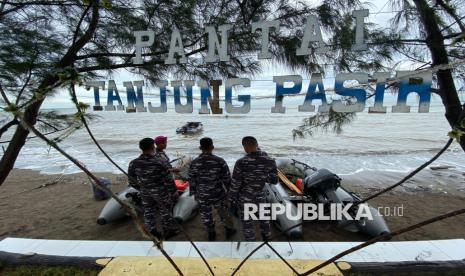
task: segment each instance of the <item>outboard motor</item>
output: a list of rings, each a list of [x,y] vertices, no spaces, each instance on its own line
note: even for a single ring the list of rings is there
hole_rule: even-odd
[[[340,185],[341,177],[340,179],[337,175],[326,169],[320,169],[315,172],[304,179],[302,185],[304,194],[311,194],[315,192],[319,193],[324,192],[328,190],[336,190]]]
[[[142,199],[139,191],[132,191],[134,192],[129,192],[124,196],[129,199],[130,199],[135,207],[139,207],[142,208]]]

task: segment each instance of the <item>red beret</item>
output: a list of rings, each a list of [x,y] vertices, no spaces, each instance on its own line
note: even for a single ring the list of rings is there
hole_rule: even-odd
[[[165,136],[158,136],[154,138],[154,140],[155,144],[159,144],[164,143],[167,141],[167,137]]]

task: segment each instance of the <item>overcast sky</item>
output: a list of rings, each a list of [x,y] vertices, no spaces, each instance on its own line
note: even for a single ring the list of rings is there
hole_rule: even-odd
[[[272,81],[272,77],[276,75],[283,75],[302,74],[304,79],[303,85],[304,89],[308,82],[308,75],[293,71],[275,62],[267,60],[262,62],[262,74],[258,75],[252,79],[251,87],[246,90],[250,92],[253,91],[253,95],[262,94],[268,94],[273,93],[275,85]],[[375,23],[381,28],[390,28],[389,20],[394,14],[389,2],[378,0],[376,1],[366,1],[367,5],[370,11],[370,15],[365,22]],[[73,107],[67,91],[63,90],[54,97],[46,100],[44,104],[44,108],[68,108]],[[140,76],[130,74],[123,69],[116,72],[112,77],[118,86],[121,97],[124,103],[126,97],[121,84],[125,81],[130,81],[141,80]],[[77,91],[79,100],[91,104],[93,103],[93,92],[78,87]],[[332,88],[334,81],[334,73],[327,73],[324,81],[326,88]],[[398,69],[407,70],[412,69],[412,65],[409,61],[400,65]],[[102,104],[106,103],[106,91],[101,92],[101,100]],[[318,3],[314,1],[307,1],[310,3]],[[194,94],[198,93],[194,89]]]

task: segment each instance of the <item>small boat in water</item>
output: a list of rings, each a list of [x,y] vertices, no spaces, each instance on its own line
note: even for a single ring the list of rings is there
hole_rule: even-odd
[[[200,133],[203,129],[203,124],[200,122],[187,122],[186,124],[176,129],[176,133],[181,134],[193,134]]]
[[[355,205],[361,201],[360,197],[341,186],[341,179],[335,174],[326,169],[317,169],[306,164],[292,159],[276,159],[277,167],[282,174],[280,177],[281,182],[277,184],[266,184],[264,190],[268,203],[278,203],[290,208],[291,217],[285,214],[277,214],[274,224],[282,231],[293,228],[285,233],[289,238],[302,238],[302,218],[298,216],[298,203],[307,203],[320,204],[324,206],[324,210],[330,210],[330,204],[340,204],[343,206],[350,204]],[[369,205],[366,205],[365,211],[370,213],[371,220],[363,216],[358,220],[348,220],[343,216],[337,222],[337,226],[352,232],[360,232],[373,237],[389,233],[390,231],[383,217],[379,214],[378,210]],[[289,182],[294,183],[298,183],[297,188],[298,193],[286,187]],[[360,205],[349,210],[351,214],[356,213]],[[287,182],[286,186],[281,184]]]

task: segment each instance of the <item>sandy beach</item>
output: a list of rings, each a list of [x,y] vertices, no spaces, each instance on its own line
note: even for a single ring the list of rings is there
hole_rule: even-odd
[[[7,180],[0,188],[0,215],[2,219],[0,226],[0,239],[7,237],[19,237],[57,239],[112,240],[141,240],[145,239],[133,225],[130,219],[124,219],[118,222],[102,226],[96,224],[96,218],[106,201],[94,201],[88,179],[84,174],[54,175],[46,175],[30,170],[23,170],[15,169]],[[399,229],[413,223],[465,206],[465,191],[457,189],[439,191],[435,189],[428,189],[430,183],[424,175],[432,173],[426,172],[413,180],[416,188],[410,189],[408,184],[398,190],[379,197],[370,202],[374,206],[390,207],[392,212],[402,206],[404,216],[389,216],[385,218],[391,230]],[[465,216],[458,216],[399,236],[394,240],[416,240],[465,238]],[[308,241],[361,241],[369,238],[357,233],[351,233],[336,227],[332,223],[314,222],[307,222],[304,227],[304,239]],[[362,175],[355,175],[344,178],[343,185],[363,196],[370,194],[379,189],[379,187],[368,188],[356,184],[375,177],[366,173]],[[198,216],[184,225],[189,234],[194,240],[206,240],[206,234]],[[115,191],[119,191],[125,187],[126,181],[122,175],[99,173],[98,176],[107,176],[113,183],[111,188]],[[394,183],[404,175],[385,175],[381,178],[377,177],[377,181],[387,184]],[[186,239],[181,233],[171,240],[182,240]],[[452,181],[459,181],[448,173],[443,176],[448,178]],[[222,231],[218,231],[219,240],[224,239]],[[237,234],[235,240],[242,239],[241,234]],[[459,178],[461,174],[457,174],[455,178]],[[417,183],[422,180],[426,183]]]

